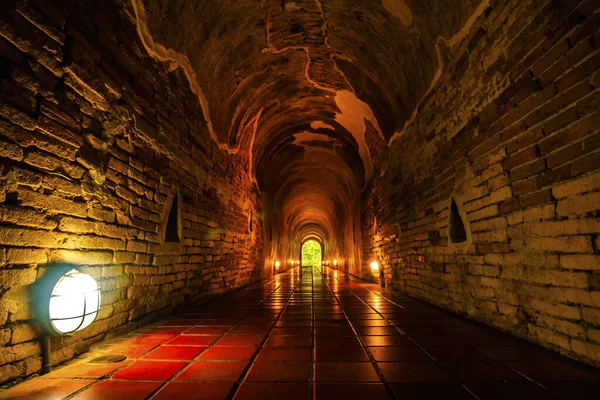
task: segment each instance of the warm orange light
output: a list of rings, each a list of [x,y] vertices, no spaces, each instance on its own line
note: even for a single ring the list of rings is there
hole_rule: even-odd
[[[337,261],[338,263],[337,259],[334,259],[333,262],[334,266],[337,266]]]
[[[277,261],[275,263],[275,268],[277,271],[280,267],[280,263],[281,262]]]
[[[370,268],[371,272],[375,277],[379,277],[380,271],[379,267],[379,263],[377,261],[373,261],[372,263],[371,261]]]

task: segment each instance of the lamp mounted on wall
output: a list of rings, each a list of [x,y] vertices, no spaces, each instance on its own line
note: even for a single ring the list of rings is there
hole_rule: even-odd
[[[73,265],[64,264],[55,266],[45,275],[40,283],[40,299],[39,309],[40,323],[46,332],[53,335],[64,336],[86,328],[94,321],[99,311],[101,298],[100,289],[94,278],[77,270]]]
[[[370,264],[370,270],[372,274],[375,278],[380,280],[381,287],[385,287],[385,283],[383,275],[383,271],[380,268],[379,263],[376,261],[372,261]]]
[[[36,297],[37,299],[38,321],[44,333],[44,364],[43,368],[45,373],[50,370],[50,336],[67,336],[83,329],[92,324],[98,315],[101,299],[100,289],[95,279],[89,275],[78,271],[72,264],[60,264],[51,266],[46,274],[38,281]]]
[[[280,262],[278,261],[276,261],[275,264],[275,270],[279,270],[280,266]]]
[[[380,274],[379,263],[376,261],[372,261],[370,264],[370,270],[373,275],[374,276],[378,278]]]

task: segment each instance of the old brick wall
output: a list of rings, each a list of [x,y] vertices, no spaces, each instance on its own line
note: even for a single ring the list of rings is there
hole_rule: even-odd
[[[465,30],[466,36],[438,40],[442,64],[441,74],[403,131],[396,137],[363,195],[362,220],[366,275],[369,261],[377,257],[384,268],[387,282],[401,291],[596,365],[600,364],[600,126],[598,85],[600,81],[599,1],[491,0],[481,15]],[[451,197],[455,200],[466,225],[467,241],[458,244],[448,240],[448,223]],[[394,238],[394,226],[400,226],[399,239]]]
[[[181,69],[169,71],[170,65],[157,62],[147,54],[133,24],[134,18],[129,2],[72,0],[56,1],[3,1],[0,23],[0,383],[40,371],[40,347],[33,312],[34,284],[44,273],[48,263],[73,262],[98,280],[102,290],[102,306],[97,322],[71,337],[53,340],[52,363],[60,363],[86,350],[91,343],[132,329],[206,296],[222,293],[259,280],[263,259],[263,234],[260,196],[248,173],[248,155],[228,155],[210,137],[199,103]],[[181,218],[180,243],[164,243],[163,238],[170,203],[177,193]]]

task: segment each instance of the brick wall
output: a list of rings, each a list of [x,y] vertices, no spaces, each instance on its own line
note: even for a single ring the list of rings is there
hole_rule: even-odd
[[[134,18],[129,3],[75,0],[56,2],[37,0],[26,2],[3,2],[0,25],[0,383],[40,371],[40,347],[33,312],[34,285],[51,263],[72,262],[97,279],[102,289],[102,307],[96,323],[71,337],[53,340],[53,363],[60,363],[86,350],[92,342],[128,331],[203,297],[228,291],[259,279],[263,261],[261,203],[258,191],[248,176],[248,155],[230,155],[219,148],[210,137],[200,106],[181,70],[169,71],[169,65],[156,62],[147,55],[132,22]],[[163,242],[169,207],[176,193],[181,217],[180,243]]]
[[[393,142],[363,196],[362,217],[366,275],[369,260],[377,257],[384,268],[387,282],[399,290],[593,364],[600,364],[600,125],[598,86],[600,82],[599,1],[493,0],[471,27],[463,40],[438,40],[443,64],[442,75],[422,101],[415,116]],[[453,197],[466,224],[467,241],[458,244],[448,240],[449,209]],[[401,231],[398,239],[389,233],[397,223]]]

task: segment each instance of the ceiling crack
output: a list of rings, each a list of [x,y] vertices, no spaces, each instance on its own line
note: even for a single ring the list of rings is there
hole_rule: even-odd
[[[202,111],[210,136],[221,150],[225,150],[230,154],[234,154],[238,152],[239,148],[230,148],[227,143],[220,142],[212,124],[210,116],[209,105],[203,91],[198,82],[194,69],[186,55],[179,53],[172,49],[165,48],[162,44],[156,42],[150,32],[146,23],[147,19],[144,7],[142,0],[130,0],[132,6],[135,14],[136,22],[135,20],[136,29],[143,45],[150,56],[162,62],[167,62],[171,63],[169,70],[172,71],[179,67],[183,70],[192,91],[198,98]]]
[[[484,13],[490,2],[490,0],[482,0],[478,7],[459,31],[449,39],[442,36],[438,37],[435,46],[436,53],[438,60],[438,69],[435,74],[428,89],[424,94],[419,102],[414,109],[410,117],[404,124],[401,130],[394,133],[388,142],[389,147],[399,137],[403,136],[408,127],[413,124],[424,101],[437,85],[441,79],[444,67],[443,56],[442,58],[440,43],[444,42],[449,46],[455,46],[468,35],[471,29],[479,17]]]
[[[355,89],[353,87],[350,83],[345,74],[341,71],[336,62],[333,55],[341,54],[333,49],[329,43],[328,29],[327,28],[328,24],[322,4],[320,0],[314,0],[317,6],[321,15],[321,18],[323,22],[322,27],[322,32],[324,40],[324,43],[329,50],[329,57],[333,64],[334,68],[338,73],[344,80],[351,92],[355,93]],[[349,57],[343,56],[344,59],[353,63],[353,61]]]

